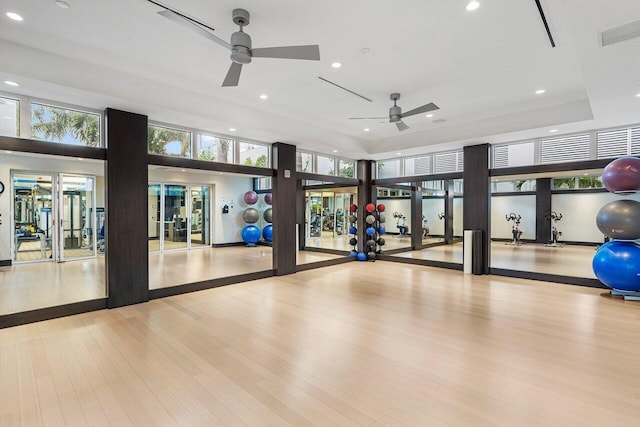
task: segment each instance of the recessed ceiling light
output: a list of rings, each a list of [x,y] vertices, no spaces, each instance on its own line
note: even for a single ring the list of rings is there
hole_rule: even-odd
[[[640,93],[636,94],[635,96],[640,98]]]
[[[551,133],[559,132],[558,131],[558,129],[552,129],[548,131]]]
[[[235,132],[236,130],[236,128],[229,128],[230,133],[231,132]]]
[[[425,117],[430,118],[434,116],[432,115],[434,114],[430,113],[425,115],[427,116]]]
[[[402,154],[399,152],[397,152],[396,155],[399,156]]]
[[[468,11],[473,11],[479,8],[480,4],[478,1],[474,0],[472,0],[467,4],[466,9]]]
[[[335,149],[331,151],[334,153],[337,153],[339,151]]]
[[[537,89],[535,93],[538,95],[544,94],[547,91],[544,89],[539,89],[538,91]]]
[[[6,80],[3,82],[7,85],[16,87],[21,85],[20,84],[16,82],[8,80]]]
[[[360,50],[361,54],[370,54],[372,53],[372,49],[370,48],[363,48]]]
[[[68,9],[70,8],[70,4],[66,2],[61,0],[58,0],[54,3],[59,7],[64,9]]]
[[[181,169],[181,172],[186,172],[186,169]]]
[[[337,68],[336,69],[341,67],[341,63],[339,62],[335,62],[331,64],[333,68]]]
[[[264,94],[262,94],[258,97],[263,100],[264,100],[268,99],[268,95]]]
[[[368,132],[371,130],[368,128],[364,128],[363,130],[364,132]]]
[[[17,22],[23,21],[23,17],[20,15],[14,12],[7,12],[6,15],[9,18],[15,21],[19,21]]]

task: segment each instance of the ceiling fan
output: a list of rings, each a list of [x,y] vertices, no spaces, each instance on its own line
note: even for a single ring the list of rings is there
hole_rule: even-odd
[[[402,121],[403,118],[419,114],[437,110],[440,108],[433,103],[429,103],[404,113],[402,113],[401,107],[397,106],[397,100],[401,98],[399,93],[392,93],[389,98],[395,103],[389,110],[389,114],[388,118],[390,123],[395,123],[399,131],[403,131],[409,129],[409,126]],[[359,117],[357,118],[351,118],[348,120],[364,120],[373,119],[378,120],[383,119],[387,119],[387,117]]]
[[[192,18],[171,9],[166,6],[151,0],[147,1],[166,9],[157,13],[162,16],[197,33],[202,36],[230,50],[232,63],[224,80],[222,86],[237,86],[243,65],[251,62],[253,57],[311,60],[320,60],[319,45],[284,46],[280,47],[252,48],[251,36],[243,31],[243,27],[250,24],[250,13],[243,9],[234,9],[232,13],[233,22],[239,26],[239,31],[233,33],[229,43],[211,33],[212,28]]]

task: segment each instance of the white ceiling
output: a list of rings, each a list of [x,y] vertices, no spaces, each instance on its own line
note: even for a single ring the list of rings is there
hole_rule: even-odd
[[[640,18],[640,0],[542,0],[557,47],[551,48],[533,0],[482,0],[479,10],[470,13],[464,9],[468,0],[404,0],[400,2],[373,0],[336,1],[248,0],[241,1],[162,0],[168,5],[215,28],[215,34],[226,40],[237,28],[231,20],[231,10],[239,6],[251,12],[251,23],[244,30],[252,36],[254,47],[320,44],[321,62],[257,58],[243,69],[239,87],[220,87],[230,63],[227,50],[155,14],[161,9],[145,0],[66,0],[72,8],[60,9],[53,0],[0,0],[0,80],[11,79],[22,83],[18,89],[0,86],[1,90],[101,109],[107,106],[147,114],[151,120],[194,127],[225,134],[234,126],[239,136],[269,142],[288,142],[303,149],[355,158],[381,158],[454,148],[484,142],[494,143],[549,135],[552,126],[561,133],[640,122],[640,39],[635,39],[602,48],[598,43],[599,32]],[[349,121],[349,117],[386,116],[391,92],[401,92],[400,106],[406,111],[432,101],[442,108],[430,119],[421,114],[404,120],[412,128],[400,134],[392,124],[375,121]],[[372,104],[318,80],[319,75],[374,100]],[[8,10],[22,14],[24,21],[18,24],[4,16]],[[343,63],[342,69],[332,69],[334,60]],[[263,92],[270,96],[266,102],[258,98]],[[539,88],[547,89],[544,95],[533,94]],[[432,123],[436,119],[446,119],[445,123]],[[363,47],[373,51],[362,55]]]

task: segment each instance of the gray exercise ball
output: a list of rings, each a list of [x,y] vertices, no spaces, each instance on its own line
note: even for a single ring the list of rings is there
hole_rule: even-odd
[[[268,223],[272,223],[272,208],[269,208],[265,210],[263,216],[264,220]]]
[[[606,236],[612,239],[625,240],[635,240],[640,238],[640,202],[629,200],[618,200],[609,203],[602,207],[598,213],[596,219],[596,223],[599,230]]]
[[[258,221],[260,217],[258,210],[254,208],[248,208],[244,210],[243,215],[243,219],[246,223],[251,224],[258,222]]]
[[[386,219],[385,215],[381,214],[379,216],[379,222],[381,223],[385,223]]]

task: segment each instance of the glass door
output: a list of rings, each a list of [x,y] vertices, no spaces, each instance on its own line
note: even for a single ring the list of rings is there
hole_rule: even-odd
[[[40,262],[54,259],[54,250],[52,242],[56,241],[55,213],[54,196],[54,175],[44,173],[21,173],[17,172],[12,174],[14,226],[13,238],[14,256],[14,261],[18,263],[23,262]]]
[[[96,227],[95,208],[95,177],[66,175],[62,174],[60,178],[60,228],[59,232],[60,238],[58,257],[59,261],[91,257],[96,256],[96,241],[94,231]]]
[[[148,248],[149,252],[157,252],[161,251],[162,238],[162,231],[165,225],[164,217],[162,213],[161,193],[161,184],[149,184],[148,189]]]
[[[166,184],[164,187],[164,236],[162,250],[185,249],[187,248],[188,225],[187,186],[185,185]]]
[[[190,243],[191,247],[208,246],[211,244],[210,237],[210,187],[205,185],[191,185],[190,212]]]

